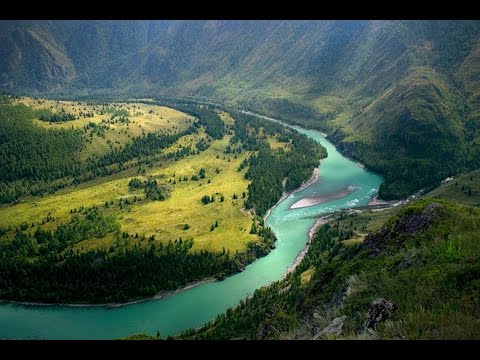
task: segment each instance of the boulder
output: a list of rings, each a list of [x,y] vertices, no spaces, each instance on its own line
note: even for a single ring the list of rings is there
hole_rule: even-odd
[[[396,304],[392,301],[382,298],[378,298],[373,301],[369,310],[368,316],[364,326],[368,329],[375,329],[378,323],[384,321],[390,317],[391,317],[396,308]]]
[[[324,339],[328,337],[330,335],[334,335],[337,337],[341,335],[342,334],[342,330],[344,323],[347,318],[347,316],[343,315],[345,316],[338,317],[336,318],[326,327],[313,337],[313,340]]]

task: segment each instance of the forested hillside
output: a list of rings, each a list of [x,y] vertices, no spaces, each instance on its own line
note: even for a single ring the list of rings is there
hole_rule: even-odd
[[[479,130],[478,73],[480,21],[203,21],[2,21],[0,25],[0,88],[10,91],[65,96],[153,97],[163,96],[201,99],[249,109],[327,132],[342,151],[384,174],[386,180],[379,193],[386,198],[399,198],[435,184],[447,176],[479,167]]]
[[[480,335],[478,321],[479,271],[478,256],[480,249],[478,242],[480,209],[436,199],[422,199],[401,209],[391,209],[384,212],[344,213],[336,215],[329,224],[324,225],[317,231],[307,255],[298,268],[284,279],[257,290],[253,295],[200,329],[184,331],[176,338],[189,339],[312,339],[317,340],[350,339],[477,339]],[[150,338],[145,334],[136,338]]]

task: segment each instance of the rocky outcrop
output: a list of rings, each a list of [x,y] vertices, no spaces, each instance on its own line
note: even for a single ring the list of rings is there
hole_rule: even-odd
[[[384,244],[389,243],[400,245],[405,239],[404,235],[410,235],[422,231],[430,226],[436,218],[437,210],[442,206],[438,203],[431,203],[420,212],[412,211],[404,214],[397,220],[394,223],[382,228],[379,232],[368,234],[365,238],[364,245],[366,249],[370,251],[369,257],[374,257],[380,254]]]
[[[279,295],[287,293],[290,289],[291,288],[291,284],[287,286],[286,286],[278,291],[278,293]]]
[[[396,309],[396,305],[393,301],[387,300],[383,298],[378,298],[373,301],[370,308],[365,325],[366,329],[376,329],[377,324],[390,318]]]
[[[332,322],[317,334],[313,337],[313,340],[326,339],[332,336],[339,337],[342,333],[343,326],[345,321],[346,321],[347,317],[348,316],[344,315],[343,316],[335,318]]]

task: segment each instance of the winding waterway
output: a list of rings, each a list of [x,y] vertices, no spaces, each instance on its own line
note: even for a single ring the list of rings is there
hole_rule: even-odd
[[[309,230],[320,215],[341,209],[367,205],[370,196],[376,192],[382,180],[380,176],[367,171],[354,162],[344,157],[319,132],[292,127],[320,143],[328,150],[328,157],[321,162],[319,179],[303,190],[290,195],[278,203],[271,211],[265,223],[273,229],[277,237],[276,248],[267,255],[251,264],[242,272],[219,282],[206,283],[163,298],[115,308],[103,307],[41,306],[21,305],[9,303],[0,303],[0,338],[30,339],[35,338],[58,339],[110,339],[143,332],[154,335],[158,331],[164,336],[174,334],[188,328],[200,326],[228,308],[236,305],[243,299],[252,294],[258,288],[280,279],[306,244]],[[338,193],[348,186],[353,186],[357,189],[352,193],[342,198],[307,207],[290,209],[290,206],[305,197],[323,197]]]

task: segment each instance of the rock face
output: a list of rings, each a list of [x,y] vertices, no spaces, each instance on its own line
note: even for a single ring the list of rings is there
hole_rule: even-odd
[[[326,338],[330,335],[335,335],[336,337],[341,336],[344,323],[346,321],[347,317],[346,315],[336,318],[326,327],[313,337],[313,340],[325,339]]]
[[[427,206],[420,214],[413,213],[403,216],[399,224],[400,225],[396,227],[396,231],[403,231],[404,233],[411,234],[422,230],[430,226],[435,218],[437,208],[441,207],[441,205],[437,203],[432,203]]]
[[[398,245],[402,243],[404,238],[402,235],[410,235],[421,231],[429,227],[433,222],[436,216],[437,209],[441,207],[441,205],[437,203],[432,203],[427,206],[420,213],[412,212],[403,215],[389,227],[384,227],[378,232],[373,234],[369,234],[365,237],[364,246],[371,251],[369,256],[374,257],[381,254],[382,244],[392,241]]]
[[[384,321],[390,317],[391,317],[396,308],[396,304],[392,301],[382,298],[378,298],[373,301],[369,311],[367,319],[364,326],[368,329],[375,329],[378,323]]]

